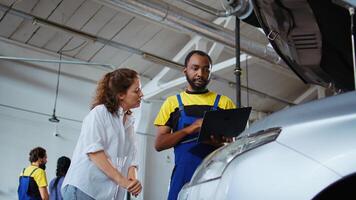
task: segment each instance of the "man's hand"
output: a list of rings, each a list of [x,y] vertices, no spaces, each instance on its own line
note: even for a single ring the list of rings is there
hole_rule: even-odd
[[[190,125],[192,130],[189,134],[193,134],[194,133],[199,132],[202,125],[203,119],[201,118],[199,119],[198,119],[193,123]]]
[[[223,143],[230,143],[234,141],[234,138],[232,137],[228,137],[222,136],[222,139]]]
[[[157,135],[155,141],[155,150],[160,151],[174,147],[177,144],[185,137],[188,135],[195,133],[199,131],[202,125],[203,119],[197,119],[195,122],[188,126],[180,130],[176,131],[173,134],[171,128],[167,126],[158,126],[157,131]]]
[[[233,142],[233,138],[231,137],[220,136],[214,135],[216,136],[212,135],[210,136],[210,140],[205,142],[204,143],[212,145],[216,147],[220,147],[224,145],[224,143],[229,143]]]

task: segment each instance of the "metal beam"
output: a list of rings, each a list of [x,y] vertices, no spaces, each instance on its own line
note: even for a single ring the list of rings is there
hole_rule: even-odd
[[[20,48],[27,49],[34,52],[46,55],[52,57],[58,57],[58,53],[53,51],[42,49],[38,47],[28,44],[26,44],[16,41],[8,39],[4,37],[0,36],[0,42],[6,43]],[[106,67],[101,66],[103,65],[85,65],[87,66],[101,70],[105,72],[113,71],[111,70],[113,69]],[[76,61],[86,63],[86,61],[68,56],[63,55],[62,57],[68,61],[71,62],[71,61],[76,62]],[[150,77],[140,74],[140,77],[150,81],[151,79]],[[79,63],[75,65],[81,65]],[[104,65],[108,65],[110,64],[105,64],[104,62]]]
[[[9,39],[2,36],[0,36],[0,42],[2,42],[17,46],[18,47],[26,49],[33,51],[53,57],[58,58],[59,56],[58,52],[53,51],[37,47],[30,44],[24,44],[24,43]],[[80,59],[65,55],[62,55],[62,58],[68,60],[66,61],[70,61],[87,62],[85,61]],[[112,70],[107,67],[103,67],[103,65],[91,65],[91,66],[102,70],[107,72]],[[110,65],[111,64],[107,64],[103,63],[106,65]],[[3,55],[6,56],[11,56],[9,55]]]
[[[143,58],[152,62],[166,65],[168,67],[177,68],[181,68],[181,64],[177,63],[150,53],[141,50],[121,43],[97,36],[60,24],[26,13],[22,11],[11,8],[0,3],[0,10],[4,11],[8,11],[8,15],[9,14],[21,17],[24,19],[32,21],[34,24],[54,29],[65,33],[70,35],[79,37],[87,41],[92,42],[96,42],[116,48],[138,55],[142,56]]]
[[[317,85],[310,85],[310,87],[302,94],[297,98],[293,102],[297,104],[304,103],[309,100],[310,101],[312,99],[320,99],[325,97],[326,96],[325,92],[325,88],[321,86]]]
[[[32,62],[36,62],[55,63],[68,64],[83,65],[102,66],[107,68],[110,70],[114,69],[114,66],[110,64],[98,63],[94,62],[90,62],[75,60],[63,60],[45,59],[32,58],[22,57],[18,57],[6,56],[0,55],[0,60],[12,60],[19,61]]]
[[[173,88],[181,86],[186,83],[186,79],[185,77],[181,77],[174,80],[170,81],[166,83],[156,85],[155,87],[147,88],[145,92],[144,100],[149,101],[151,99],[161,95],[166,91]],[[257,90],[251,88],[247,88],[247,87],[242,85],[241,88],[245,91],[247,91],[257,95],[264,98],[268,98],[284,104],[288,106],[291,106],[296,104],[288,101],[279,97],[275,97]],[[235,64],[235,58],[231,58],[227,60],[217,64],[213,67],[212,73],[229,68],[233,67]],[[236,87],[236,84],[220,77],[214,76],[213,74],[212,78],[216,81],[219,81],[228,84],[233,87]],[[245,56],[240,59],[243,61],[247,58]]]
[[[156,75],[152,80],[143,87],[143,92],[145,95],[145,100],[150,99],[152,94],[156,93],[156,89],[160,87],[160,80],[165,76],[171,71],[167,68],[163,68],[161,72]],[[195,35],[179,52],[175,57],[174,55],[173,61],[177,62],[183,58],[189,52],[194,49],[199,49],[199,45],[200,43],[203,39],[201,36]],[[216,61],[220,55],[224,48],[224,46],[223,45],[216,42],[214,42],[214,43],[210,49],[208,54],[210,55],[213,61]],[[232,22],[232,17],[228,17],[230,18],[219,18],[215,19],[213,23],[216,24],[223,24],[224,27],[228,27],[231,26]],[[167,86],[161,88],[160,94],[164,93],[169,90],[175,87],[176,85],[177,84],[169,84],[165,85]]]
[[[235,35],[233,31],[227,29],[205,20],[184,10],[167,3],[161,1],[153,0],[92,0],[98,3],[120,11],[124,11],[129,14],[144,18],[154,22],[159,23],[179,31],[184,31],[188,33],[194,33],[202,36],[210,40],[221,43],[230,48],[235,49]],[[265,45],[260,44],[245,37],[241,37],[241,49],[248,54],[265,60],[269,62],[284,65],[284,63],[275,51],[271,48]]]
[[[148,99],[154,98],[161,95],[161,94],[166,92],[168,90],[182,85],[186,83],[186,77],[181,77],[163,84],[158,84],[153,87],[147,87],[144,91],[145,96],[144,97],[145,100],[150,100]],[[214,73],[224,69],[229,68],[235,65],[235,58],[230,58],[232,59],[229,59],[220,63],[214,65],[211,72],[212,74],[212,79],[216,79],[214,77]]]

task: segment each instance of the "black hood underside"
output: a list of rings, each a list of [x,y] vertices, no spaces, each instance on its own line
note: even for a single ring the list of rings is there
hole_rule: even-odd
[[[346,9],[334,4],[329,0],[252,0],[255,13],[244,21],[253,25],[262,27],[265,33],[268,37],[273,47],[276,51],[287,64],[304,82],[321,85],[327,87],[333,86],[344,91],[353,90],[354,86],[352,60],[350,20],[350,15]]]

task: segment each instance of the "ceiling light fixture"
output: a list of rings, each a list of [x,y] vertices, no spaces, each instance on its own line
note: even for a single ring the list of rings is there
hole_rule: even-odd
[[[52,116],[50,119],[49,117],[49,121],[55,123],[59,123],[60,120],[57,117],[55,113],[56,113],[56,107],[58,95],[59,83],[60,74],[61,66],[61,62],[59,62],[59,64],[57,78],[56,93],[54,105]],[[62,58],[62,54],[60,51],[60,61]]]

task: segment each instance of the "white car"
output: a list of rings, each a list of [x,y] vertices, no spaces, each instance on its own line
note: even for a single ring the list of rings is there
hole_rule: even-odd
[[[179,195],[179,200],[228,200],[311,199],[356,199],[356,92],[352,91],[355,87],[353,79],[350,28],[350,17],[346,9],[334,4],[331,0],[253,0],[255,14],[260,26],[268,36],[273,47],[289,67],[305,82],[322,85],[332,85],[336,88],[346,93],[286,109],[273,114],[260,121],[256,122],[241,134],[236,141],[217,150],[208,156],[197,169],[190,182],[184,186]],[[252,24],[258,22],[249,17],[247,22]]]
[[[254,124],[239,137],[236,142],[225,146],[210,154],[197,169],[190,183],[184,186],[179,195],[179,200],[226,200],[245,199],[249,200],[268,199],[324,199],[341,194],[353,194],[353,200],[356,196],[355,188],[356,184],[356,91],[293,107],[274,114]]]

